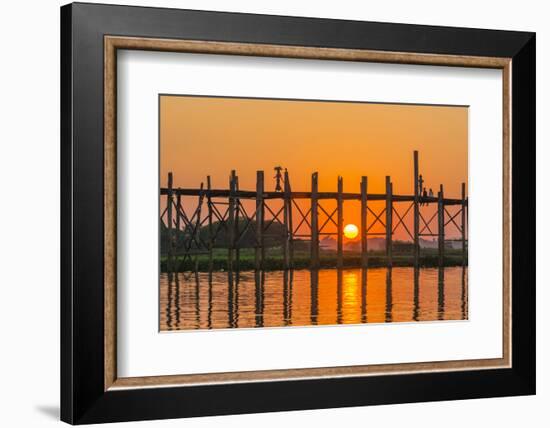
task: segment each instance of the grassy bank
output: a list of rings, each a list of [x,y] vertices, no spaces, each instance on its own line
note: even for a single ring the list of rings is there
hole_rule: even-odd
[[[279,247],[267,248],[264,264],[264,270],[279,270],[284,269],[283,253]],[[255,266],[254,248],[245,248],[240,250],[240,258],[235,267],[241,270],[253,270]],[[422,249],[419,263],[423,267],[438,267],[438,257],[437,250],[429,249]],[[213,270],[227,270],[227,249],[218,248],[213,250]],[[460,250],[446,249],[444,263],[445,267],[462,266],[462,256]],[[335,251],[320,251],[320,268],[335,268],[337,263],[337,255]],[[308,251],[295,251],[293,268],[302,269],[310,267],[310,256]],[[413,266],[413,258],[411,253],[393,253],[393,267],[404,267]],[[369,256],[369,267],[383,267],[387,265],[384,251],[370,251]],[[361,267],[361,254],[356,252],[344,252],[344,267]],[[209,261],[209,255],[198,255],[197,259],[199,271],[208,271]],[[177,258],[180,271],[194,270],[195,262],[188,261],[181,263],[182,257]],[[163,255],[161,259],[161,272],[167,272],[167,257]]]

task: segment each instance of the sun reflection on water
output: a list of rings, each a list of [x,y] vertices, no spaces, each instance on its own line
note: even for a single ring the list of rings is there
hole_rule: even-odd
[[[443,269],[429,268],[416,270],[412,268],[332,269],[261,272],[247,271],[238,273],[222,272],[205,272],[173,275],[162,274],[160,284],[160,330],[275,327],[320,325],[451,320],[465,320],[468,314],[467,295],[467,268],[452,267]]]

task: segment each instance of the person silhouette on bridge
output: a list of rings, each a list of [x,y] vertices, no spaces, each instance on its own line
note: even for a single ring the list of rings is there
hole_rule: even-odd
[[[273,169],[276,171],[276,176],[274,177],[276,180],[276,185],[275,190],[276,192],[280,192],[283,190],[281,186],[281,184],[283,180],[281,172],[283,168],[281,166],[277,166]]]

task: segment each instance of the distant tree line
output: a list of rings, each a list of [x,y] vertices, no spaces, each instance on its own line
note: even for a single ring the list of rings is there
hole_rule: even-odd
[[[249,221],[244,218],[239,217],[238,221],[239,237],[239,248],[254,248],[256,245],[255,232],[256,234],[256,220]],[[285,237],[285,230],[284,226],[277,222],[270,223],[266,220],[265,225],[269,225],[263,236],[265,247],[275,247],[280,246]],[[215,237],[214,248],[227,248],[229,244],[229,229],[234,227],[233,223],[228,221],[222,223],[217,221],[212,223],[212,233]],[[184,243],[188,243],[192,233],[192,229],[188,228],[185,230],[173,230],[176,251],[183,249]],[[168,228],[161,222],[160,244],[161,246],[161,253],[166,255],[168,242]],[[197,240],[200,238],[204,244],[208,245],[209,239],[209,226],[205,224],[201,227],[196,236]],[[191,248],[198,247],[194,241]]]
[[[256,244],[255,236],[256,226],[255,219],[249,222],[244,218],[240,217],[238,221],[239,233],[240,238],[239,243],[239,248],[255,248]],[[273,222],[268,227],[263,236],[265,248],[280,247],[285,237],[285,230],[284,226],[277,222]],[[231,222],[227,221],[224,224],[217,221],[212,223],[212,232],[215,237],[214,248],[227,248],[229,244],[229,228],[234,226]],[[188,243],[192,232],[191,227],[184,230],[173,230],[176,252],[183,249],[184,243]],[[397,253],[412,253],[413,249],[413,243],[405,241],[395,240],[393,243],[393,251]],[[161,254],[167,254],[168,234],[168,228],[161,222],[160,244],[161,246]],[[209,239],[209,234],[208,225],[204,224],[199,230],[197,236],[205,245],[208,245]],[[294,240],[294,247],[296,251],[305,250],[309,249],[309,240]],[[347,246],[346,250],[356,251],[360,251],[360,242],[358,241]],[[196,242],[193,242],[191,248],[197,248]],[[269,220],[264,223],[269,224]]]

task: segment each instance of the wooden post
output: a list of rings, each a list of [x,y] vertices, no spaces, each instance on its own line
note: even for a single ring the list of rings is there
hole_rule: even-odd
[[[318,293],[319,279],[319,269],[311,269],[310,272],[310,284],[311,288],[310,301],[310,321],[312,325],[317,325],[318,321],[319,303]]]
[[[284,268],[287,269],[291,268],[293,264],[293,235],[292,212],[291,190],[290,187],[288,171],[285,170],[284,175],[284,217],[285,235],[285,239],[283,244],[284,254]]]
[[[391,268],[393,263],[392,256],[392,216],[393,212],[392,195],[392,184],[389,176],[386,176],[386,252],[387,264],[388,268]]]
[[[368,272],[366,268],[362,268],[361,271],[361,323],[367,323],[367,272]]]
[[[167,232],[168,254],[168,258],[167,262],[168,272],[172,272],[173,270],[174,257],[173,240],[173,220],[172,216],[173,196],[173,176],[170,171],[168,174],[168,183],[167,206],[167,216],[168,228]]]
[[[292,190],[290,181],[289,176],[287,171],[285,171],[285,181],[288,185],[288,203],[289,207],[288,214],[289,240],[289,249],[290,267],[293,268],[294,266],[294,237],[293,214],[293,207]]]
[[[415,150],[414,153],[414,214],[414,225],[413,236],[414,240],[413,244],[414,260],[414,266],[419,267],[420,246],[419,235],[420,224],[419,213],[420,213],[419,206],[419,170],[418,155],[418,151]]]
[[[181,199],[181,195],[178,193],[176,196],[176,223],[175,227],[176,231],[175,236],[176,250],[177,252],[178,235],[180,230],[181,224],[180,219],[181,221],[180,210],[182,210]]]
[[[285,326],[291,325],[292,321],[292,291],[293,271],[286,269],[283,274],[283,321]]]
[[[444,206],[443,202],[444,198],[443,185],[440,185],[440,190],[438,193],[438,258],[440,268],[444,265],[444,253],[445,249],[444,248],[445,244],[444,225]]]
[[[392,269],[390,266],[386,271],[386,300],[385,311],[386,313],[385,322],[392,322],[393,318],[393,305],[392,282]]]
[[[194,273],[195,285],[195,320],[197,328],[200,328],[200,321],[201,315],[200,306],[201,308],[200,301],[200,281],[199,277],[198,272],[196,269]],[[176,309],[178,311],[180,310],[180,306],[181,305],[177,304]]]
[[[367,224],[367,186],[368,184],[367,177],[363,176],[361,180],[361,220],[360,224],[361,242],[361,266],[365,269],[368,265],[368,255]]]
[[[173,231],[174,237],[173,236],[174,244],[174,251],[176,259],[174,265],[175,271],[178,272],[180,268],[180,264],[177,259],[179,239],[180,236],[181,218],[180,210],[182,210],[181,201],[181,195],[178,193],[176,196],[176,201],[175,208],[176,206],[175,215],[175,230]],[[184,244],[185,247],[185,243]]]
[[[256,327],[264,327],[264,322],[263,318],[264,314],[264,297],[265,272],[256,270],[255,273],[255,307]]]
[[[438,272],[438,320],[444,320],[445,310],[445,284],[444,267],[439,265]]]
[[[174,296],[175,318],[175,325],[176,329],[179,329],[180,323],[181,314],[180,295],[180,294],[179,271],[174,274],[175,289]]]
[[[414,284],[413,299],[414,303],[413,308],[413,314],[412,319],[415,321],[419,321],[420,297],[420,270],[417,266],[414,269]]]
[[[462,183],[462,191],[461,218],[461,230],[462,252],[462,265],[466,267],[466,248],[467,250],[466,241],[466,226],[467,228],[466,221],[466,188],[465,183]]]
[[[168,330],[172,330],[173,325],[172,324],[172,308],[174,304],[173,291],[173,276],[172,272],[168,269],[168,285],[167,296],[168,304],[167,302],[165,317],[166,315],[166,323]]]
[[[240,278],[240,274],[237,270],[237,272],[235,272],[234,291],[233,296],[234,305],[233,303],[234,313],[234,327],[237,328],[239,327],[239,292]]]
[[[230,194],[229,194],[228,217],[228,269],[231,273],[233,270],[234,255],[235,241],[235,230],[234,232],[235,216],[235,171],[232,169],[229,181]]]
[[[466,321],[468,313],[467,308],[467,296],[466,289],[467,291],[466,282],[466,275],[467,267],[463,266],[462,268],[461,277],[461,307],[462,319]]]
[[[213,299],[213,293],[212,286],[213,286],[212,282],[213,278],[212,271],[211,269],[208,273],[208,292],[207,303],[208,301],[207,308],[207,325],[208,329],[212,329],[212,321]]]
[[[235,267],[238,272],[240,265],[240,242],[239,238],[240,234],[239,227],[240,203],[240,200],[237,196],[235,199],[235,212],[234,231],[235,253],[236,263]],[[235,192],[239,192],[239,183],[238,176],[234,175],[234,179],[235,185],[234,183]]]
[[[228,283],[227,305],[228,325],[229,327],[233,328],[235,327],[234,322],[235,318],[234,309],[234,276],[232,270],[227,272],[228,279],[227,283]]]
[[[343,230],[344,226],[343,209],[343,181],[342,177],[338,177],[338,184],[337,207],[337,267],[339,268],[343,267]]]
[[[208,243],[209,259],[208,264],[209,268],[209,272],[212,272],[213,268],[213,228],[212,215],[213,213],[211,195],[211,177],[207,175],[207,196],[208,218]],[[218,227],[220,226],[218,223]]]
[[[194,230],[192,230],[192,235],[190,238],[190,242],[187,248],[191,249],[193,242],[193,238],[200,242],[201,217],[203,198],[204,184],[202,181],[200,185],[200,190],[198,200],[198,204],[196,212],[196,222]],[[199,268],[199,259],[198,254],[195,258],[195,273],[197,273]],[[197,247],[201,246],[197,243]]]
[[[264,171],[257,171],[256,184],[256,237],[255,262],[255,269],[260,270],[263,266],[263,256],[264,252],[263,250],[264,242],[263,238],[264,220],[264,203],[263,199],[264,195]]]
[[[343,269],[337,269],[337,297],[336,320],[336,324],[342,324],[343,320]]]
[[[315,269],[319,267],[319,245],[318,210],[318,173],[316,172],[312,174],[311,204],[311,267]]]

